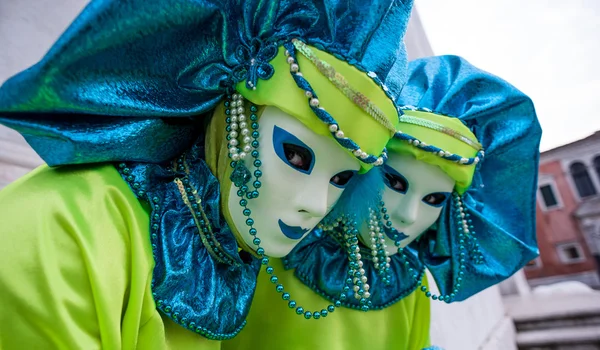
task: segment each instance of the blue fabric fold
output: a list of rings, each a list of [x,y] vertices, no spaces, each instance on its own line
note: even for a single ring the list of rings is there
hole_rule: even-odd
[[[471,215],[475,232],[484,261],[479,265],[469,258],[465,262],[466,269],[459,290],[454,300],[460,301],[504,280],[516,272],[539,254],[536,237],[535,211],[541,128],[531,99],[512,85],[500,78],[473,66],[464,59],[457,56],[438,56],[411,61],[409,65],[409,79],[398,100],[399,104],[421,108],[427,108],[439,114],[458,118],[471,129],[485,150],[485,158],[479,163],[471,186],[463,197],[464,204]],[[410,246],[419,252],[419,257],[433,276],[442,294],[452,294],[459,271],[460,261],[458,237],[460,228],[451,214],[450,206],[446,206],[441,213],[436,230],[430,230]]]
[[[179,324],[211,339],[228,339],[236,335],[244,327],[256,286],[256,280],[260,267],[260,261],[246,253],[244,260],[239,255],[236,239],[220,213],[220,193],[218,180],[211,172],[203,158],[204,137],[201,137],[181,158],[181,163],[175,160],[161,164],[135,163],[121,163],[118,167],[122,175],[140,199],[152,206],[150,234],[155,265],[153,272],[152,289],[157,308]],[[202,239],[202,225],[198,225],[192,213],[193,206],[186,204],[175,179],[183,179],[185,187],[195,190],[212,231],[221,247],[208,246]]]
[[[267,48],[276,47],[293,38],[297,38],[337,56],[362,70],[374,72],[394,96],[406,79],[406,56],[403,39],[413,0],[386,0],[338,2],[311,0],[260,1],[256,0],[175,0],[168,3],[156,0],[96,0],[88,5],[39,63],[9,79],[0,89],[0,123],[19,131],[49,165],[75,164],[114,161],[138,161],[158,163],[176,156],[195,141],[194,121],[213,109],[239,80],[245,79],[254,82],[270,78],[272,67],[268,62],[272,57],[273,50],[256,51],[257,43],[265,43]],[[255,56],[259,63],[251,67],[249,60]],[[159,139],[166,147],[154,147]]]

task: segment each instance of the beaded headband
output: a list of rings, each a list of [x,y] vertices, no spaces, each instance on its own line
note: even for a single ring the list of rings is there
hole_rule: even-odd
[[[321,74],[328,78],[330,82],[349,99],[362,109],[375,120],[393,133],[395,133],[395,128],[394,126],[385,115],[385,113],[378,107],[366,96],[352,87],[346,80],[343,75],[338,72],[328,63],[320,58],[304,43],[297,39],[292,39],[292,42],[298,51],[310,61],[318,70]]]
[[[455,130],[432,121],[416,117],[410,116],[404,114],[399,117],[400,123],[405,123],[419,126],[443,133],[456,139],[468,145],[477,151],[476,157],[463,157],[457,154],[452,153],[435,146],[426,144],[426,143],[414,137],[399,130],[395,133],[393,137],[400,140],[405,141],[411,145],[423,151],[434,154],[443,159],[454,162],[460,165],[467,165],[478,164],[484,158],[485,154],[483,147],[479,142],[468,137]],[[420,111],[430,113],[435,113],[431,110],[426,108],[419,108],[411,106],[403,106],[399,109],[404,110]]]
[[[346,137],[335,119],[321,106],[316,93],[312,88],[308,81],[303,77],[296,59],[296,47],[307,49],[306,53],[312,52],[305,44],[294,38],[292,41],[283,45],[286,49],[287,62],[290,66],[290,72],[297,86],[304,91],[311,109],[320,120],[328,125],[328,128],[335,140],[342,146],[352,153],[359,161],[376,166],[382,165],[388,158],[386,149],[384,148],[381,155],[377,156],[368,154],[364,151],[352,140]],[[340,80],[341,75],[335,73],[335,71],[330,67],[329,72],[334,72],[335,81],[334,85],[339,84],[346,89],[339,89],[347,96],[355,96],[355,98],[348,97],[388,130],[396,132],[394,128],[387,125],[378,119],[386,117],[382,113],[376,106],[367,104],[369,98],[351,89],[345,80]],[[314,53],[307,57],[312,62],[311,58],[316,59]],[[329,75],[324,75],[329,78]],[[321,71],[317,65],[318,70]]]
[[[411,116],[405,114],[399,117],[399,122],[416,125],[423,127],[443,133],[452,137],[468,145],[477,151],[481,150],[482,146],[477,140],[473,140],[453,129],[432,121],[424,119]]]

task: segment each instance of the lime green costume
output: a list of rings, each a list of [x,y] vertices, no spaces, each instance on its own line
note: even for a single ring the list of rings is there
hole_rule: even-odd
[[[429,346],[430,300],[422,293],[416,291],[394,304],[386,308],[367,312],[343,307],[338,309],[323,319],[316,321],[306,320],[291,312],[286,304],[272,301],[281,298],[281,294],[276,292],[263,269],[259,276],[256,294],[248,318],[248,325],[234,338],[223,342],[222,349],[233,350],[233,349],[248,350],[255,349],[258,343],[263,349],[276,349],[283,348],[292,350],[311,349],[320,349],[339,350],[365,348],[370,349],[389,349],[420,350]],[[293,269],[277,274],[293,295],[303,302],[307,309],[317,310],[327,304],[328,300],[322,297],[296,278]],[[280,270],[284,269],[278,260],[274,265]]]
[[[3,240],[7,243],[0,245],[0,297],[3,305],[0,314],[0,343],[4,349],[40,349],[45,348],[68,349],[78,348],[83,349],[183,349],[188,348],[219,349],[219,342],[208,340],[180,327],[157,310],[149,287],[154,265],[148,232],[149,218],[148,206],[140,204],[112,164],[93,166],[77,166],[54,169],[43,166],[0,191],[0,220]]]
[[[208,340],[183,328],[158,311],[152,296],[150,285],[154,263],[148,234],[149,216],[148,206],[139,202],[112,165],[93,166],[73,166],[54,169],[43,166],[0,191],[0,219],[4,244],[0,245],[0,266],[9,267],[0,269],[0,298],[3,302],[0,314],[0,339],[3,348],[41,348],[168,349],[253,349],[258,345],[265,349],[276,349],[286,344],[285,349],[302,349],[311,346],[316,349],[349,349],[354,344],[368,344],[375,349],[387,348],[390,344],[403,349],[422,349],[427,343],[429,319],[429,300],[417,292],[386,309],[367,313],[342,307],[325,319],[314,322],[304,320],[288,310],[262,271],[260,275],[247,326],[235,339],[223,342]],[[297,280],[291,271],[283,271],[280,276],[295,294],[309,307],[317,308],[328,302]],[[280,261],[276,259],[273,264],[281,270]]]

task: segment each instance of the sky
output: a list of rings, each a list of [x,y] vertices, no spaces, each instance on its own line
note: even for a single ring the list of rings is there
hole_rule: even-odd
[[[462,56],[474,65],[503,78],[528,95],[533,101],[543,130],[541,152],[590,135],[600,130],[600,0],[415,0],[415,4],[435,55],[450,54]]]

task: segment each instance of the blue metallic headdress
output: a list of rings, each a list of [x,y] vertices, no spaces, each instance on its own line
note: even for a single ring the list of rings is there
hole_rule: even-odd
[[[531,99],[502,79],[474,67],[462,58],[454,56],[441,56],[416,60],[409,63],[409,80],[397,101],[404,109],[422,111],[460,120],[476,137],[480,148],[485,149],[485,157],[478,160],[470,186],[463,187],[442,210],[438,222],[399,254],[393,255],[389,263],[392,281],[386,287],[370,263],[363,266],[371,288],[370,308],[383,308],[399,300],[417,287],[426,267],[431,272],[440,291],[441,296],[434,296],[422,285],[422,290],[435,299],[448,302],[463,300],[509,277],[538,254],[535,232],[535,198],[541,130]],[[286,267],[295,269],[296,276],[321,294],[331,299],[339,292],[340,282],[346,280],[345,271],[349,262],[345,252],[335,240],[317,230],[299,244],[286,259]],[[439,162],[453,162],[460,168],[469,162],[440,153],[433,143],[432,147],[414,144],[414,137],[407,134],[404,142],[440,157]],[[358,212],[358,203],[342,203],[342,211]],[[361,308],[359,301],[350,297],[344,306]]]
[[[442,211],[435,230],[430,230],[410,246],[419,253],[419,258],[434,277],[442,295],[448,296],[454,293],[452,300],[463,300],[474,294],[507,278],[538,255],[535,225],[535,202],[541,130],[532,102],[527,96],[505,81],[471,65],[464,59],[454,56],[443,56],[416,60],[409,64],[409,80],[399,98],[399,103],[414,109],[428,110],[436,114],[458,118],[471,130],[485,151],[485,158],[477,165],[472,182],[456,206],[447,205]],[[462,224],[459,205],[466,212],[469,228],[477,234],[471,246],[461,246]],[[468,258],[467,250],[478,252],[479,257]]]
[[[388,0],[337,2],[294,0],[261,2],[234,0],[202,1],[178,0],[169,2],[132,0],[128,1],[101,0],[90,3],[38,64],[8,80],[0,90],[0,122],[20,132],[49,165],[118,161],[135,161],[157,163],[174,157],[190,146],[198,133],[197,116],[210,112],[238,82],[244,80],[253,85],[273,74],[269,61],[280,46],[296,38],[327,52],[370,74],[391,96],[397,93],[405,81],[406,54],[402,40],[412,5],[412,0]]]
[[[20,132],[49,165],[78,164],[100,162],[120,162],[119,170],[139,199],[151,204],[150,231],[155,267],[153,272],[152,291],[157,308],[181,325],[214,340],[234,337],[244,324],[254,291],[260,260],[243,261],[232,233],[220,214],[219,183],[204,161],[206,117],[242,80],[250,90],[274,75],[272,61],[279,47],[285,44],[294,60],[294,48],[303,46],[291,41],[297,39],[348,63],[363,72],[390,96],[396,96],[406,79],[406,53],[402,42],[413,0],[344,1],[340,2],[300,0],[265,1],[205,0],[98,0],[90,3],[38,64],[8,80],[0,89],[0,122]],[[298,65],[287,58],[299,88],[312,93],[310,85],[298,72]],[[338,140],[345,140],[336,124],[328,127]],[[309,106],[318,110],[318,101],[314,95]],[[354,155],[368,158],[365,153],[355,150]],[[319,108],[321,120],[328,116]],[[372,114],[372,106],[365,104]]]

